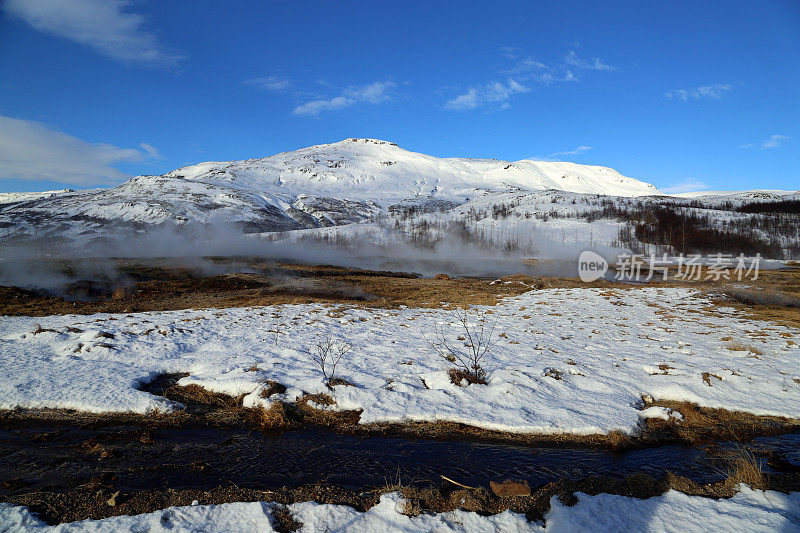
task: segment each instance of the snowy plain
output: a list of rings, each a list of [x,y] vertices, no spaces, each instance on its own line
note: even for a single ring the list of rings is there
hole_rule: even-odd
[[[65,408],[96,412],[143,412],[180,408],[167,400],[137,389],[161,373],[188,372],[179,384],[198,384],[210,390],[244,397],[244,406],[268,405],[275,400],[293,401],[306,393],[329,393],[336,402],[330,409],[362,409],[361,422],[448,421],[516,433],[637,434],[642,417],[673,415],[653,409],[643,412],[643,397],[694,402],[702,406],[800,419],[800,346],[796,343],[799,332],[777,324],[750,319],[734,309],[714,306],[705,294],[684,288],[538,289],[501,300],[496,306],[477,308],[494,326],[498,343],[485,363],[488,385],[457,386],[451,383],[446,370],[452,367],[433,347],[436,327],[444,329],[451,342],[465,344],[451,312],[442,308],[375,309],[341,305],[311,304],[84,316],[4,317],[0,322],[0,408]],[[305,350],[326,334],[354,345],[337,368],[337,375],[356,385],[327,388],[322,375]],[[287,392],[266,399],[259,397],[267,379],[286,384]],[[523,283],[497,280],[493,283]]]
[[[413,517],[403,514],[404,501],[398,493],[383,494],[380,503],[363,513],[348,507],[308,502],[289,505],[293,518],[303,524],[299,532],[429,532],[532,532],[550,533],[583,531],[592,532],[624,532],[635,531],[656,533],[697,531],[714,532],[746,531],[755,532],[783,532],[800,531],[800,493],[784,494],[772,491],[755,491],[742,484],[738,493],[726,501],[687,495],[672,490],[660,496],[645,500],[604,494],[593,496],[577,493],[578,503],[571,507],[565,506],[553,497],[544,524],[526,521],[525,516],[508,511],[494,516],[481,516],[473,512],[455,511],[438,514],[425,514]],[[49,527],[25,509],[0,503],[0,532],[88,532],[116,530],[162,532],[274,532],[271,514],[274,504],[253,502],[174,507],[148,514],[116,517],[97,521],[89,520]]]

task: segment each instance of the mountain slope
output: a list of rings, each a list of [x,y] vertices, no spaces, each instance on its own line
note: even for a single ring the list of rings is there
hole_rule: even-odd
[[[155,226],[174,225],[236,226],[245,234],[333,226],[364,221],[394,205],[422,204],[439,208],[450,207],[487,195],[555,189],[574,192],[622,196],[650,195],[660,193],[654,186],[622,175],[610,168],[562,162],[508,161],[456,158],[439,158],[407,151],[390,142],[367,139],[349,139],[337,143],[315,146],[260,159],[225,162],[209,162],[182,168],[159,176],[138,176],[115,188],[30,194],[0,195],[0,242],[7,244],[34,238],[41,242],[83,242],[112,233],[144,231]]]
[[[580,165],[573,163],[524,160],[513,162],[490,159],[440,158],[407,151],[393,143],[370,139],[350,139],[336,143],[314,146],[265,158],[227,162],[209,162],[182,168],[164,175],[169,177],[209,183],[226,183],[253,190],[376,200],[385,205],[410,198],[434,196],[446,199],[463,199],[485,191],[532,190],[555,189],[573,192],[626,196],[650,195],[660,193],[654,186],[622,175],[607,167]]]

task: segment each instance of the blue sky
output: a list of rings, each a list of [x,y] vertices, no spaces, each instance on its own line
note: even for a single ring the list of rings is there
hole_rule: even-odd
[[[0,15],[0,192],[114,185],[135,174],[156,174],[201,161],[252,158],[357,136],[393,140],[406,149],[438,156],[492,157],[501,159],[546,158],[604,165],[669,190],[800,189],[800,3],[794,0],[627,2],[368,2],[113,0],[4,0]]]

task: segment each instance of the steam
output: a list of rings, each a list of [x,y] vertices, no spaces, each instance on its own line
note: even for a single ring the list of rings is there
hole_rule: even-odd
[[[99,237],[70,242],[19,241],[0,247],[0,285],[21,287],[69,297],[70,288],[84,280],[91,280],[102,291],[132,284],[133,280],[116,267],[120,259],[144,261],[160,265],[187,268],[204,276],[240,272],[255,272],[275,275],[268,269],[253,269],[250,259],[257,259],[262,263],[293,263],[413,273],[428,277],[442,272],[453,276],[500,276],[519,273],[560,276],[577,274],[576,258],[588,243],[556,243],[551,235],[527,242],[527,246],[510,246],[508,239],[488,239],[459,225],[440,228],[422,235],[418,230],[400,231],[384,226],[376,230],[374,225],[326,228],[330,233],[319,230],[282,233],[245,234],[235,224],[203,224],[164,225],[141,231],[118,229],[110,230]],[[614,256],[617,252],[609,247],[593,247],[602,255]],[[531,264],[528,260],[533,257],[549,259]],[[216,256],[239,260],[215,261]]]

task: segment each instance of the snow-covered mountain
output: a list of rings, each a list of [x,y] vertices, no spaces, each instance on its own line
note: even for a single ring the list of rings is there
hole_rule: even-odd
[[[553,189],[572,192],[624,196],[652,195],[660,193],[654,186],[622,175],[610,168],[562,162],[516,161],[458,158],[438,158],[405,150],[390,142],[368,139],[348,139],[340,142],[314,146],[265,158],[225,162],[208,162],[186,167],[158,176],[138,176],[115,188],[77,191],[69,190],[35,194],[0,194],[0,238],[7,243],[31,237],[57,241],[82,240],[122,228],[140,230],[166,224],[235,224],[246,233],[252,233],[332,226],[365,221],[377,213],[397,205],[458,205],[485,195]]]
[[[390,142],[370,139],[348,139],[337,143],[314,146],[265,158],[227,162],[209,162],[182,168],[166,174],[165,177],[215,183],[226,183],[253,190],[377,201],[384,205],[411,198],[434,197],[451,200],[464,199],[486,191],[533,190],[555,189],[573,192],[628,196],[653,195],[659,192],[653,185],[621,175],[611,168],[570,163],[523,160],[512,162],[490,159],[440,158],[407,151]]]

